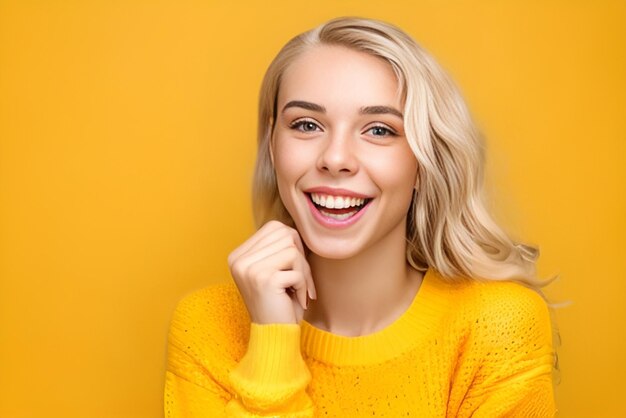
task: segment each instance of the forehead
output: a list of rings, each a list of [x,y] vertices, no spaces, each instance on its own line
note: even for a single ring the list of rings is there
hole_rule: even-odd
[[[401,94],[397,78],[390,64],[385,60],[376,56],[342,46],[321,45],[310,48],[299,55],[286,69],[283,75],[279,89],[278,104],[285,103],[292,100],[306,100],[323,105],[331,110],[335,110],[374,105],[386,105],[401,108]]]

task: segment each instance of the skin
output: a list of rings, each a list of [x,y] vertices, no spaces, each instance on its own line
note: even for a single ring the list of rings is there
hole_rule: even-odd
[[[405,235],[407,215],[417,178],[417,162],[405,138],[401,112],[403,108],[396,77],[390,65],[380,58],[343,47],[323,45],[311,48],[295,59],[286,70],[282,79],[277,102],[278,112],[271,149],[281,199],[294,220],[297,230],[275,221],[269,222],[229,256],[229,265],[253,321],[257,323],[298,323],[302,318],[319,328],[341,335],[352,336],[365,335],[382,329],[394,321],[408,308],[420,286],[422,275],[407,265],[405,255]],[[368,198],[368,204],[354,223],[338,226],[315,217],[309,190],[325,186],[330,194],[354,193]],[[312,300],[307,310],[307,296]]]

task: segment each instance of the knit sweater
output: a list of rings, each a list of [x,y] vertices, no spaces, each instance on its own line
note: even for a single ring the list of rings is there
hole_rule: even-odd
[[[251,324],[244,304],[234,283],[215,285],[192,294],[181,301],[176,309],[170,329],[165,391],[165,417],[213,417],[226,416],[247,417],[270,416],[309,417],[407,416],[422,417],[552,417],[555,413],[552,380],[553,353],[550,315],[544,301],[536,292],[514,282],[448,281],[431,269],[426,274],[412,304],[397,320],[384,329],[369,335],[354,337],[339,336],[317,328],[304,320],[299,324]]]

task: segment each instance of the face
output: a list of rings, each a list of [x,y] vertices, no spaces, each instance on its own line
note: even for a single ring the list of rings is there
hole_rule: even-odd
[[[393,237],[400,240],[405,240],[406,219],[417,174],[417,162],[407,142],[403,128],[402,103],[397,79],[389,63],[378,57],[339,46],[316,46],[302,54],[288,66],[283,76],[277,101],[276,123],[272,140],[272,154],[280,196],[308,248],[318,256],[335,259],[350,258]]]

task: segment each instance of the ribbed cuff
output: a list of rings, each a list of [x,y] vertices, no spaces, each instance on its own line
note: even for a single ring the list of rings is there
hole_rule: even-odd
[[[247,352],[235,369],[230,374],[231,383],[247,408],[260,411],[279,410],[309,404],[304,392],[311,378],[308,368],[302,357],[300,349],[300,326],[295,324],[268,324],[262,325],[251,323],[250,338]]]
[[[258,324],[252,323],[250,330],[250,339],[247,353],[240,363],[238,369],[239,374],[244,375],[251,380],[270,384],[275,383],[290,382],[302,377],[302,366],[304,366],[300,349],[300,337],[301,333],[300,326],[295,324]]]

